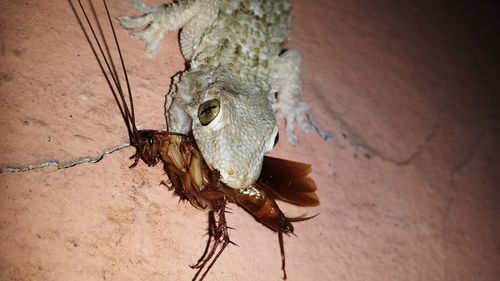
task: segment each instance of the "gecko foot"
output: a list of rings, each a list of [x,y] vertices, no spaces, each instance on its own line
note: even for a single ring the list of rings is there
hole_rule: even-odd
[[[297,137],[295,131],[295,122],[297,122],[302,130],[306,133],[310,132],[315,128],[307,115],[307,112],[309,108],[309,104],[300,100],[296,100],[292,105],[280,103],[273,104],[273,109],[277,112],[278,120],[282,118],[279,117],[285,118],[285,132],[287,139],[290,144],[295,145],[298,143]]]
[[[177,1],[157,7],[151,7],[144,4],[142,0],[134,0],[134,7],[145,15],[141,16],[125,16],[119,17],[119,19],[121,26],[127,29],[133,29],[146,26],[143,30],[131,33],[133,36],[146,42],[146,52],[153,56],[157,53],[166,32],[179,30],[191,20],[198,10],[197,2],[189,1]]]

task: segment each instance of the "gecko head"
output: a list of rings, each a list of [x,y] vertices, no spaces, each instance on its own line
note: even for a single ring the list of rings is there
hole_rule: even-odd
[[[243,87],[231,80],[212,82],[190,103],[193,135],[207,164],[220,172],[222,181],[230,187],[238,189],[246,187],[255,182],[260,174],[264,155],[272,149],[278,136],[278,126],[272,109],[266,93],[257,87]]]

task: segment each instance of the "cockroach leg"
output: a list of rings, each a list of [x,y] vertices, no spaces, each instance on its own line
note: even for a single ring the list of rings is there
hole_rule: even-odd
[[[221,176],[219,171],[218,170],[214,170],[212,173],[212,176],[209,182],[205,187],[204,189],[205,191],[209,191],[218,190],[219,186],[221,182]]]
[[[199,280],[199,281],[203,280],[206,275],[207,275],[211,268],[217,260],[224,250],[229,243],[233,243],[229,240],[224,240],[224,242],[220,249],[214,258],[205,271]],[[199,271],[201,271],[202,268],[201,267]]]
[[[179,151],[180,151],[182,156],[183,156],[184,163],[190,163],[191,161],[192,154],[193,154],[191,149],[189,149],[187,143],[185,142],[181,142],[179,145]]]
[[[279,243],[282,262],[283,280],[287,280],[287,276],[285,268],[285,253],[284,246],[283,233],[288,234],[286,235],[292,234],[296,236],[292,229],[291,231],[286,228],[283,227],[278,230],[278,237]],[[318,214],[308,217],[303,216],[291,218],[285,217],[285,221],[292,222],[298,222],[308,220],[313,218],[317,216]]]
[[[209,228],[214,230],[211,236],[209,232],[209,238],[207,248],[208,248],[210,244],[213,236],[213,243],[211,247],[210,246],[210,251],[203,254],[196,264],[191,266],[194,269],[199,269],[193,280],[196,280],[196,278],[202,270],[205,265],[209,262],[215,253],[218,247],[220,242],[224,239],[224,230],[225,226],[223,225],[221,226],[221,212],[219,209],[218,214],[218,218],[219,216],[218,222],[215,218],[211,221],[209,216]],[[214,222],[211,226],[210,224],[210,223]]]
[[[208,240],[205,249],[203,253],[195,265],[190,265],[191,268],[197,268],[197,267],[205,258],[208,252],[209,248],[212,239],[215,234],[216,228],[216,222],[215,215],[214,211],[209,211],[208,216]]]
[[[209,218],[209,238],[206,250],[198,261],[196,265],[190,266],[193,268],[197,268],[198,270],[193,279],[196,280],[199,275],[203,270],[206,265],[208,264],[202,275],[199,280],[203,280],[229,243],[234,244],[229,237],[227,224],[225,216],[227,201],[225,199],[221,200],[217,200],[217,206],[213,206],[217,211],[217,220],[212,214],[213,218]],[[210,229],[212,229],[214,233],[210,233]],[[213,244],[212,241],[212,236],[213,238]],[[210,249],[208,252],[208,247]]]
[[[224,250],[228,244],[232,244],[236,246],[238,246],[238,245],[230,240],[229,236],[228,229],[235,229],[228,226],[227,225],[226,217],[225,217],[227,202],[225,199],[222,203],[221,208],[219,212],[219,227],[218,231],[220,232],[220,236],[219,241],[222,241],[223,243],[215,257],[212,260],[212,261],[202,276],[201,280],[204,278],[211,268],[215,263]]]
[[[179,176],[177,172],[175,166],[166,162],[164,162],[164,171],[166,171],[168,177],[171,183],[171,185],[168,190],[174,190],[173,194],[179,196],[179,197],[181,201],[189,199],[182,187],[181,177]],[[174,168],[175,168],[175,169],[169,169],[170,166]]]
[[[205,199],[208,200],[218,200],[222,199],[225,195],[219,191],[202,191],[200,195],[201,196]]]
[[[136,152],[135,154],[130,157],[129,159],[134,159],[134,163],[128,167],[131,169],[137,166],[138,162],[139,162],[140,158]]]
[[[285,268],[285,253],[284,248],[283,233],[280,229],[278,232],[278,237],[279,241],[280,249],[282,264],[282,268],[281,268],[283,272],[283,280],[286,280],[287,278],[287,276]]]
[[[159,185],[163,185],[163,186],[167,187],[167,188],[169,191],[173,189],[172,185],[170,181],[171,180],[161,180]]]

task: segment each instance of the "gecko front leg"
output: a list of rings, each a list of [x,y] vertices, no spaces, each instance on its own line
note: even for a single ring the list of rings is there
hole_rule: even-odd
[[[145,29],[141,31],[132,33],[133,36],[146,42],[146,52],[153,56],[157,53],[166,32],[178,30],[182,28],[187,28],[192,33],[198,30],[203,30],[203,28],[193,28],[188,25],[194,17],[205,14],[200,11],[213,10],[213,1],[207,0],[196,1],[182,0],[173,3],[167,4],[157,7],[150,7],[144,4],[142,0],[133,0],[136,9],[144,13],[144,16],[123,16],[119,18],[121,26],[127,29],[133,29],[147,25]],[[195,44],[192,42],[187,42],[182,45],[190,45]],[[189,37],[195,38],[196,36]]]
[[[314,128],[306,113],[309,108],[308,104],[297,97],[300,91],[300,77],[301,57],[297,50],[288,50],[277,58],[273,63],[271,67],[271,82],[273,93],[278,91],[278,96],[272,106],[278,120],[285,119],[286,124],[285,133],[290,144],[297,144],[297,139],[294,128],[294,124],[296,121],[304,132],[309,132]]]

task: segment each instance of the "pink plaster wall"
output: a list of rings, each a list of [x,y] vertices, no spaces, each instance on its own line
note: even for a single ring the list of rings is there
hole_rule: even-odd
[[[282,141],[271,154],[313,164],[313,176],[319,187],[321,206],[312,210],[281,204],[290,216],[321,213],[316,219],[296,224],[296,237],[285,238],[289,280],[498,280],[500,275],[499,152],[499,120],[493,97],[498,93],[498,78],[488,62],[492,60],[478,45],[473,29],[466,29],[465,18],[445,5],[411,1],[293,1],[294,33],[289,46],[301,50],[303,57],[303,97],[312,103],[312,115],[322,128],[333,133],[333,143],[324,142],[317,134],[300,135],[301,144],[295,148]],[[199,257],[205,244],[206,216],[188,205],[181,204],[158,183],[164,178],[160,167],[128,169],[133,148],[125,148],[94,164],[83,164],[67,169],[44,168],[22,173],[0,173],[0,280],[190,280],[195,272],[188,267]],[[97,66],[66,1],[25,1],[0,1],[0,167],[25,166],[52,159],[62,162],[100,154],[106,149],[126,142],[125,129]],[[175,33],[168,34],[157,59],[149,59],[143,52],[143,44],[120,30],[118,36],[124,50],[135,94],[139,127],[160,129],[164,126],[163,97],[169,86],[171,75],[184,68]],[[281,280],[278,237],[235,206],[228,220],[235,229],[229,234],[240,247],[228,247],[206,280]],[[134,10],[128,1],[109,1],[113,15],[128,15]]]

